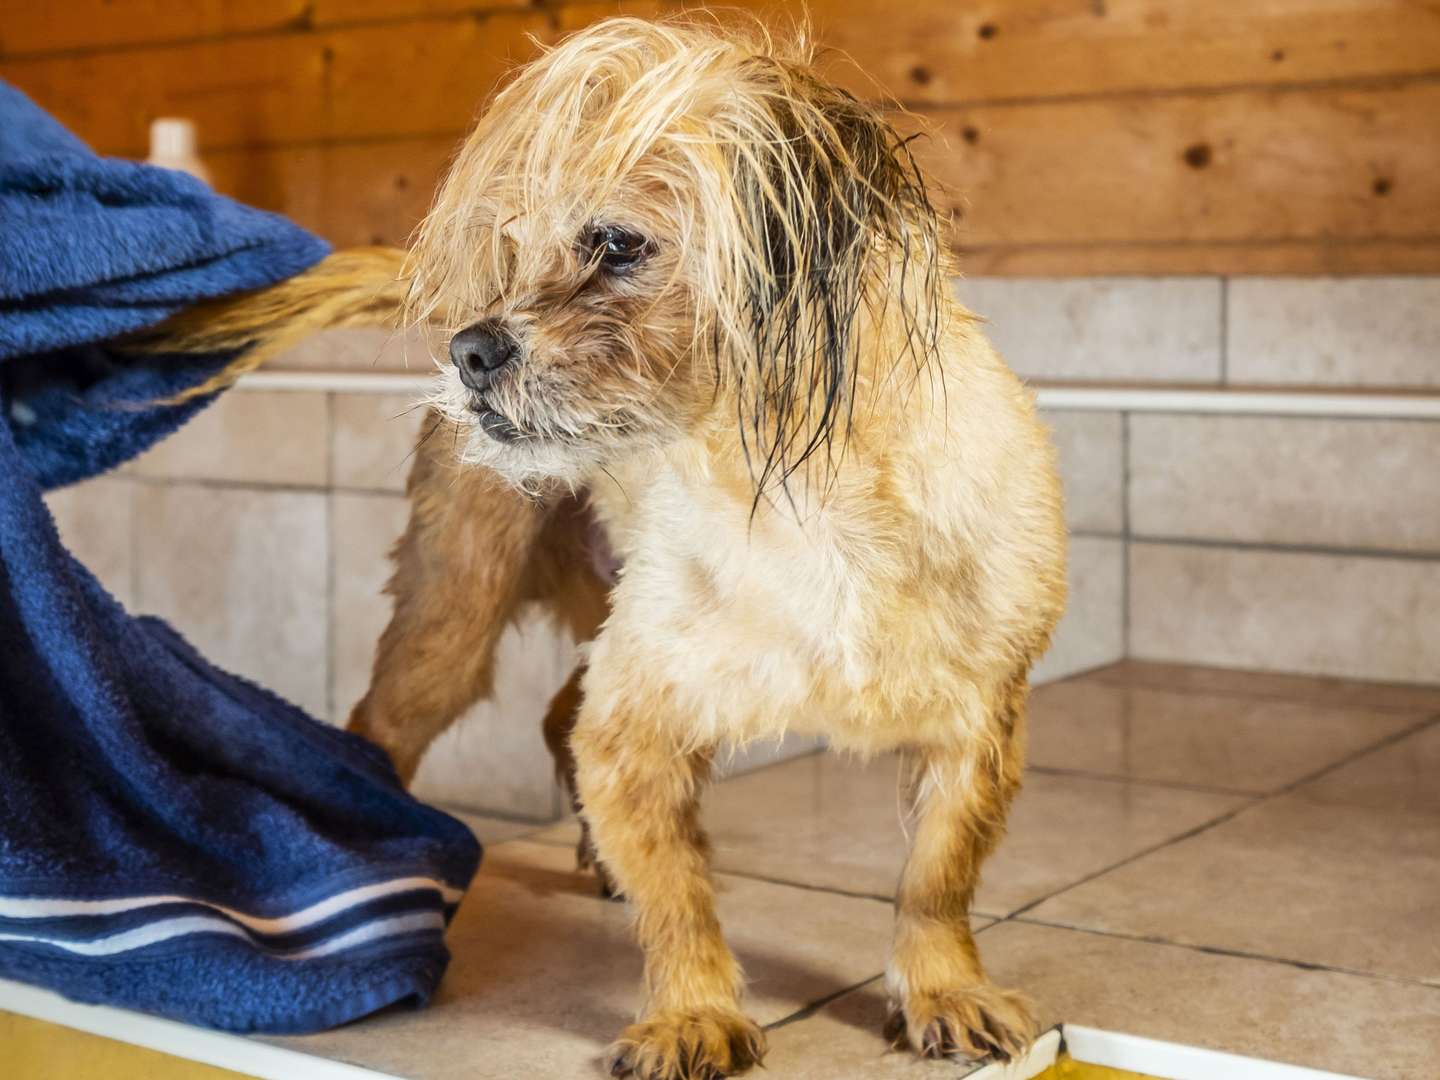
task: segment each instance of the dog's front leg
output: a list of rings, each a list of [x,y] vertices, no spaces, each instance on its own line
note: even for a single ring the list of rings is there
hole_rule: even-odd
[[[905,766],[913,810],[913,835],[896,902],[896,936],[886,980],[891,1001],[885,1034],[897,1045],[908,1044],[924,1057],[1010,1058],[1019,1054],[1036,1035],[1031,1004],[1021,995],[994,987],[985,976],[968,921],[981,863],[1003,834],[1006,814],[1019,784],[1023,753],[1023,714],[1026,691],[1023,681],[1004,698],[985,736],[965,734],[953,746],[924,748],[907,755]]]
[[[601,860],[635,910],[637,934],[645,954],[646,1005],[641,1019],[625,1030],[606,1054],[611,1074],[651,1080],[702,1080],[743,1072],[763,1057],[765,1035],[739,1008],[741,972],[720,931],[708,863],[708,843],[698,821],[698,797],[710,770],[710,754],[684,748],[651,718],[665,715],[662,703],[648,702],[642,707],[610,708],[587,699],[572,739],[580,798]]]

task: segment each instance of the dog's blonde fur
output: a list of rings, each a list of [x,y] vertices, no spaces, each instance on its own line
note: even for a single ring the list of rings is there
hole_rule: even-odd
[[[570,624],[585,635],[602,619],[582,682],[558,699],[549,726],[604,866],[633,905],[646,958],[646,1012],[614,1045],[612,1071],[654,1079],[738,1073],[761,1058],[764,1035],[740,1010],[741,973],[718,928],[697,800],[722,746],[802,731],[856,753],[900,752],[913,819],[889,977],[892,1036],[926,1055],[1014,1055],[1034,1030],[1027,1004],[987,983],[966,921],[981,862],[998,839],[1021,772],[1027,675],[1064,607],[1064,531],[1052,451],[1030,397],[947,290],[950,267],[921,173],[884,115],[819,78],[804,51],[708,25],[612,20],[575,35],[528,66],[497,96],[458,156],[406,264],[411,312],[459,327],[482,322],[514,338],[517,359],[477,387],[446,368],[433,403],[468,469],[437,461],[429,443],[410,485],[415,508],[393,585],[398,609],[353,725],[390,747],[408,774],[428,740],[486,685],[495,627],[524,595],[563,604],[603,586],[534,567],[581,563],[551,557],[587,528],[561,493],[582,489],[625,567],[605,609],[586,600]],[[639,255],[609,265],[598,240],[619,227]]]

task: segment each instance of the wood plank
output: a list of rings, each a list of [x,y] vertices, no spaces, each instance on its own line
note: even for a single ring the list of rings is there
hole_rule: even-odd
[[[1440,70],[1440,7],[1429,0],[1106,0],[982,0],[962,6],[951,0],[910,0],[901,11],[867,0],[738,0],[733,4],[782,29],[808,14],[821,43],[859,63],[860,71],[836,56],[831,65],[834,75],[862,94],[886,93],[909,103],[932,104],[1375,78]],[[271,29],[346,26],[377,20],[414,19],[428,24],[442,15],[463,22],[492,11],[536,9],[526,0],[312,0],[133,0],[122,5],[102,0],[69,0],[65,3],[0,0],[0,56],[85,47],[102,49]],[[551,17],[572,29],[631,5],[640,15],[681,11],[688,0],[654,0],[640,5],[583,2],[542,4]],[[163,52],[145,57],[151,64],[191,66],[185,58]],[[391,63],[395,77],[412,77]]]
[[[1425,80],[1384,89],[1250,92],[934,110],[927,114],[939,136],[917,144],[917,152],[946,186],[939,199],[959,212],[957,236],[966,247],[1182,242],[1231,242],[1440,237],[1440,80]]]
[[[866,0],[812,0],[808,7],[820,41],[850,56],[869,77],[852,72],[845,80],[857,93],[871,93],[876,82],[890,95],[908,103],[935,104],[1296,83],[1440,71],[1440,6],[1423,0],[979,0],[961,5],[953,0],[913,0],[899,7]],[[741,5],[762,11],[773,7],[762,0],[741,0]]]
[[[430,206],[436,186],[460,138],[449,136],[370,143],[261,149],[245,148],[208,156],[216,189],[244,202],[282,213],[341,247],[374,244],[403,245]]]
[[[247,145],[410,136],[463,130],[502,73],[535,49],[527,34],[546,39],[555,36],[550,19],[539,13],[500,13],[489,16],[410,22],[304,34],[263,35],[109,53],[10,61],[0,64],[0,75],[9,79],[102,153],[136,155],[145,151],[149,121],[159,115],[185,115],[196,122],[202,149]]]
[[[160,41],[173,41],[276,29],[306,24],[307,0],[128,0],[120,4],[109,0],[0,0],[0,57],[98,47],[108,48]]]

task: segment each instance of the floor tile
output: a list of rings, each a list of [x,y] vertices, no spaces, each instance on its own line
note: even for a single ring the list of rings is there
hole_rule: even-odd
[[[959,1080],[971,1071],[971,1064],[961,1061],[926,1061],[905,1050],[890,1050],[880,1032],[888,1006],[882,978],[838,998],[810,1016],[788,1023],[769,1032],[770,1051],[764,1062],[767,1075],[788,1080],[890,1080]]]
[[[1434,1047],[1440,1044],[1440,991],[1341,973],[1311,970],[1260,960],[1208,954],[1178,947],[1012,922],[994,926],[978,938],[990,972],[998,984],[1023,990],[1037,1001],[1043,1024],[1067,1022],[1380,1080],[1411,1080],[1434,1073]],[[910,1054],[886,1051],[877,1032],[886,1003],[879,980],[834,1001],[813,1015],[773,1031],[766,1066],[770,1075],[803,1080],[954,1078],[966,1071],[961,1066],[918,1062]]]
[[[532,834],[544,826],[537,826],[535,823],[474,813],[454,807],[441,806],[440,808],[465,824],[480,841],[488,854],[491,849],[501,844]]]
[[[1394,978],[1440,983],[1440,815],[1317,803],[1298,791],[1246,811],[1210,830],[1162,849],[1053,898],[1028,913],[1037,921],[1216,948]]]
[[[1276,791],[1418,722],[1425,714],[1326,706],[1309,703],[1130,687],[1092,679],[1077,679],[1041,687],[1034,691],[1030,713],[1030,767],[1059,769],[1136,780],[1254,793]]]
[[[867,895],[892,897],[905,855],[894,758],[884,757],[865,765],[832,753],[786,763],[717,785],[704,800],[704,819],[713,841],[717,868],[774,880]],[[996,915],[1013,911],[1132,855],[1210,821],[1245,802],[1241,797],[1067,776],[1031,774],[1015,805],[1008,835],[986,865],[975,911]],[[573,843],[575,825],[567,824],[536,836],[548,842]]]
[[[1434,1048],[1440,1044],[1440,991],[1369,978],[1072,931],[1011,922],[995,925],[978,937],[989,971],[998,984],[1023,990],[1036,1000],[1044,1024],[1064,1021],[1381,1080],[1410,1080],[1434,1074]],[[884,1053],[877,1031],[884,1008],[884,989],[877,981],[832,1003],[813,1016],[773,1031],[767,1067],[770,1075],[803,1080],[958,1076],[963,1068],[919,1065],[906,1054]]]
[[[1440,722],[1434,722],[1424,729],[1331,772],[1298,790],[1297,794],[1308,800],[1344,806],[1405,811],[1426,814],[1440,821]]]
[[[1219,667],[1206,667],[1166,662],[1125,660],[1086,675],[1086,679],[1131,686],[1275,698],[1336,706],[1357,706],[1374,709],[1396,709],[1440,713],[1440,682],[1431,686],[1287,674]]]
[[[492,848],[449,933],[454,960],[434,1002],[421,1012],[395,1010],[325,1034],[272,1040],[292,1048],[419,1080],[601,1076],[597,1056],[634,1014],[639,1003],[641,959],[630,933],[630,915],[624,906],[598,898],[592,877],[573,872],[570,851],[516,840]],[[770,1024],[815,1001],[876,974],[883,966],[892,928],[888,905],[721,875],[718,880],[720,917],[749,978],[748,1010],[757,1021]]]

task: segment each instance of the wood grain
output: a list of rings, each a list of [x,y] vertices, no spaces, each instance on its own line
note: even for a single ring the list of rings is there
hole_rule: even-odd
[[[935,131],[921,152],[943,182],[942,202],[958,211],[954,237],[972,271],[990,273],[1440,273],[1440,3],[1430,0],[914,0],[902,8],[860,0],[810,0],[808,9],[832,73],[861,93],[900,97]],[[428,204],[436,179],[479,105],[509,65],[562,34],[617,11],[651,16],[678,10],[677,0],[98,0],[0,0],[0,71],[103,152],[139,157],[155,115],[193,117],[220,190],[285,213],[341,243],[402,242]],[[798,3],[726,0],[782,28],[801,10]]]
[[[1248,92],[935,110],[936,137],[920,144],[917,151],[946,186],[940,198],[959,212],[958,237],[968,246],[1145,242],[1196,243],[1440,237],[1440,79],[1382,89]]]

